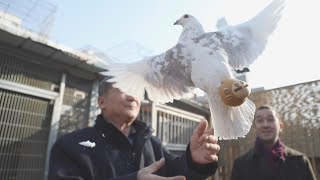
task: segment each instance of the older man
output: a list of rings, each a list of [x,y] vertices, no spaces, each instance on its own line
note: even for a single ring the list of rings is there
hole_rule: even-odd
[[[205,179],[216,172],[218,158],[217,153],[220,148],[217,143],[217,139],[211,130],[207,130],[207,121],[201,121],[191,137],[191,141],[183,155],[178,157],[171,154],[163,147],[159,139],[153,136],[151,128],[144,123],[136,119],[139,112],[141,103],[140,99],[130,96],[113,87],[111,83],[104,80],[100,83],[98,104],[101,109],[101,114],[97,117],[95,126],[92,128],[87,128],[73,132],[60,138],[55,144],[52,149],[50,158],[49,179],[62,179],[109,180],[113,179],[122,180],[160,180],[165,179],[174,180],[193,179],[198,180]]]
[[[235,160],[232,172],[231,180],[316,180],[316,178],[308,158],[303,154],[283,144],[283,142],[279,139],[279,135],[284,126],[275,110],[271,106],[266,105],[259,107],[256,111],[254,121],[257,136],[255,146],[244,155]]]

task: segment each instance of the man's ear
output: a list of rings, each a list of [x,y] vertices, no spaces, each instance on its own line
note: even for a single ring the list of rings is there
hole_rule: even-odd
[[[278,122],[280,123],[280,132],[282,132],[284,127],[284,123],[282,121]]]
[[[99,96],[98,99],[98,105],[100,109],[104,108],[105,105],[103,96]]]

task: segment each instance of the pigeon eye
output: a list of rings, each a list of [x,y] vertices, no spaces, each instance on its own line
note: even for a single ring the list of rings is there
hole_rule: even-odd
[[[189,15],[184,15],[184,18],[189,18]]]

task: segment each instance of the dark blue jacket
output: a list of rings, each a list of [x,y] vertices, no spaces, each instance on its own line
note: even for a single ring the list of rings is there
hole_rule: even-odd
[[[153,136],[151,128],[141,121],[134,121],[133,126],[136,131],[135,136],[132,143],[115,127],[111,124],[106,122],[100,114],[97,119],[96,124],[93,128],[86,128],[66,135],[59,139],[54,145],[51,151],[48,180],[68,179],[83,180],[110,180],[114,179],[121,180],[133,180],[137,179],[137,172],[144,167],[148,166],[164,157],[166,161],[165,165],[155,174],[168,177],[179,175],[183,175],[190,179],[198,180],[205,179],[209,176],[214,174],[217,168],[217,163],[213,163],[205,165],[194,164],[191,159],[191,154],[188,146],[186,152],[180,157],[170,154],[162,145],[159,139]],[[88,140],[95,143],[95,147],[89,147],[78,144]]]

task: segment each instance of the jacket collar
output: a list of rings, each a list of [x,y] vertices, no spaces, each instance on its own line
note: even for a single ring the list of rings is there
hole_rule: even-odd
[[[97,116],[96,122],[94,127],[99,130],[103,132],[104,133],[117,133],[115,134],[121,133],[123,136],[122,132],[117,129],[113,124],[108,122],[108,119],[104,119],[104,118],[101,113],[100,115]],[[130,132],[138,133],[142,133],[143,132],[151,135],[152,134],[152,130],[151,127],[146,125],[147,124],[137,119],[132,123],[132,128],[133,126],[134,130]]]
[[[298,152],[289,147],[284,144],[283,143],[284,149],[284,153],[287,158],[296,157],[296,156],[300,156],[302,155],[295,153]],[[250,151],[249,149],[248,155],[249,156],[247,156],[249,160],[252,160],[256,158],[262,157],[262,153],[255,147],[253,147]]]

